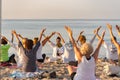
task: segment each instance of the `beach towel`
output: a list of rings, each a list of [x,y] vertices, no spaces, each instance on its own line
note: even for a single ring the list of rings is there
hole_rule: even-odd
[[[0,67],[2,67],[13,68],[13,69],[18,67],[17,66],[15,63],[14,65],[6,62],[2,63],[0,63]]]
[[[29,78],[36,77],[42,74],[44,71],[32,72],[27,72],[17,71],[18,70],[14,71],[13,72],[11,75],[10,73],[10,77],[17,78],[21,78],[21,79],[25,78]]]
[[[0,67],[5,67],[12,66],[10,63],[6,62],[2,63],[0,63]]]

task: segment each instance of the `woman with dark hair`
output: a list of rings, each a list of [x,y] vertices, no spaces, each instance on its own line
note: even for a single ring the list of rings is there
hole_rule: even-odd
[[[56,32],[56,33],[58,36],[56,39],[56,44],[49,40],[48,42],[51,47],[53,48],[53,52],[52,56],[53,58],[52,57],[53,61],[59,59],[60,58],[61,59],[64,52],[64,47],[63,46],[65,42],[63,38],[60,33]]]
[[[13,58],[15,58],[15,54],[12,54],[9,58],[9,55],[8,50],[9,50],[11,46],[10,43],[13,43],[13,33],[12,36],[12,40],[11,41],[7,41],[9,40],[5,37],[1,35],[1,39],[2,38],[0,42],[1,42],[0,51],[0,61],[2,66],[6,66],[11,64],[8,63],[16,63],[15,59]]]

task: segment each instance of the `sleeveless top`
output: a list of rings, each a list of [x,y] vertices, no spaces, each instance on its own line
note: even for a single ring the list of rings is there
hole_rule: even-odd
[[[78,65],[77,71],[75,76],[74,79],[75,80],[96,80],[95,73],[95,61],[94,57],[90,57],[92,58],[89,60],[87,60],[85,56],[83,56],[81,61]]]

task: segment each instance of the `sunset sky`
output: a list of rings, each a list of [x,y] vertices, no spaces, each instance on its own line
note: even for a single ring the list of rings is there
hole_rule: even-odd
[[[2,18],[5,19],[120,19],[120,0],[2,0]]]

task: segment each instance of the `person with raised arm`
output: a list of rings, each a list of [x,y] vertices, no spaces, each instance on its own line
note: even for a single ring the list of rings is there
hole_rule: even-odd
[[[81,31],[76,41],[77,42],[77,46],[80,48],[85,42],[86,44],[86,37],[83,35],[81,35],[85,32],[83,31]],[[77,67],[78,64],[78,60],[75,54],[75,60],[77,61],[73,61],[69,62],[69,66],[70,65]],[[92,36],[94,37],[88,42],[92,45],[96,37],[96,35]],[[80,41],[80,45],[79,43]]]
[[[81,31],[76,41],[78,44],[78,46],[80,46],[86,42],[86,38],[85,35],[81,35],[85,32],[83,31]],[[80,45],[79,43],[80,41]]]
[[[71,61],[75,61],[75,55],[74,54],[73,46],[72,46],[71,41],[68,42],[65,42],[65,41],[59,32],[56,32],[57,35],[58,35],[58,37],[60,37],[61,40],[61,42],[63,46],[63,49],[64,50],[63,53],[61,57],[63,62],[63,63],[67,63]],[[53,51],[54,53],[53,53],[53,57],[49,60],[54,61],[57,60],[58,58],[57,58],[57,53],[55,53],[55,51],[57,49],[57,46],[55,46],[53,45],[54,47],[53,47]],[[51,45],[51,41],[49,40],[49,43]],[[45,34],[43,36],[46,37]],[[52,43],[52,44],[54,44]],[[54,56],[54,55],[56,55]],[[55,56],[56,56],[56,57]]]
[[[10,47],[10,43],[13,43],[13,39],[14,37],[12,33],[12,38],[10,42],[4,35],[3,37],[0,33],[1,38],[2,38],[0,42],[1,42],[0,51],[1,49],[0,53],[1,51],[0,55],[0,59],[1,65],[6,66],[10,64],[8,63],[16,63],[15,59],[13,58],[15,58],[15,54],[13,54],[9,56],[8,50],[9,50],[11,46]]]
[[[34,48],[33,45],[33,41],[31,39],[27,39],[26,44],[25,42],[25,47],[23,47],[23,46],[16,32],[17,31],[13,31],[13,33],[16,37],[19,47],[21,47],[23,49],[24,53],[22,53],[23,58],[24,62],[23,63],[22,70],[25,72],[33,72],[37,71],[36,59],[36,55],[37,51],[38,50],[40,45],[41,45],[40,40],[40,36],[39,39],[36,45],[35,46]],[[56,33],[52,32],[54,33],[51,33],[51,35],[45,38],[48,40]]]
[[[10,41],[6,38],[6,39],[10,46],[14,48],[16,52],[15,57],[15,58],[17,65],[18,68],[22,67],[23,61],[24,63],[23,56],[21,54],[23,53],[23,49],[20,47],[19,46],[19,45],[14,43]],[[26,47],[25,44],[27,40],[27,38],[23,38],[22,36],[22,43],[23,47]],[[12,32],[11,32],[13,37],[14,37],[13,33],[14,33],[14,30],[12,30]],[[19,36],[21,34],[16,34]],[[13,42],[13,39],[12,40]]]
[[[102,44],[102,41],[104,37],[105,33],[105,31],[103,32],[101,40],[99,40],[98,44],[94,52],[93,53],[93,48],[91,44],[89,43],[84,43],[79,50],[79,48],[78,48],[73,37],[73,34],[71,28],[67,26],[65,26],[65,30],[66,30],[73,45],[75,53],[78,59],[78,67],[76,72],[74,72],[71,66],[68,66],[68,70],[69,74],[70,75],[72,80],[96,80],[95,73],[95,65],[97,61],[100,48]]]
[[[61,39],[64,49],[64,51],[62,57],[63,63],[69,63],[71,61],[75,61],[75,56],[72,43],[70,42],[72,41],[66,42],[65,41],[59,32],[56,32],[56,33]]]
[[[115,40],[112,30],[112,26],[109,24],[107,24],[107,28],[109,29],[110,36],[112,40],[114,45],[116,46],[118,54],[118,66],[120,66],[120,44]]]
[[[20,39],[21,40],[24,47],[26,46],[24,45],[26,42],[28,38],[22,36],[21,34],[17,34]]]
[[[86,43],[86,39],[85,35],[82,35],[84,31],[81,31],[76,41],[77,43],[80,42],[80,44],[77,44],[80,46],[85,43]],[[91,38],[90,42],[92,45],[96,37],[96,35],[94,35],[92,39]]]
[[[64,47],[63,46],[65,42],[61,35],[57,32],[54,33],[58,34],[58,37],[56,39],[56,44],[49,40],[48,39],[48,43],[52,48],[53,49],[52,58],[50,60],[50,61],[54,61],[58,59],[61,59],[64,52]],[[45,34],[42,36],[46,37]],[[62,42],[61,43],[61,41],[62,41]]]
[[[117,60],[118,62],[118,56],[117,49],[113,43],[113,40],[111,38],[111,44],[106,43],[105,40],[102,41],[103,45],[106,50],[106,58],[107,58],[109,63],[111,64],[115,64],[116,65]],[[96,35],[99,40],[101,39],[101,38],[98,33],[99,32],[100,28],[101,28],[101,26],[96,30],[94,31],[97,32],[97,34]],[[114,39],[117,41],[116,37],[114,35]]]
[[[48,39],[46,38],[42,40],[42,36],[44,32],[46,31],[46,28],[42,29],[41,33],[40,33],[40,42],[41,42],[41,44],[37,52],[37,54],[36,57],[38,62],[43,63],[45,61],[45,58],[46,58],[46,54],[42,54],[42,48],[47,43]],[[38,38],[36,37],[34,38],[33,43],[34,43],[34,47],[37,43],[38,42]],[[42,41],[41,40],[42,40]]]

